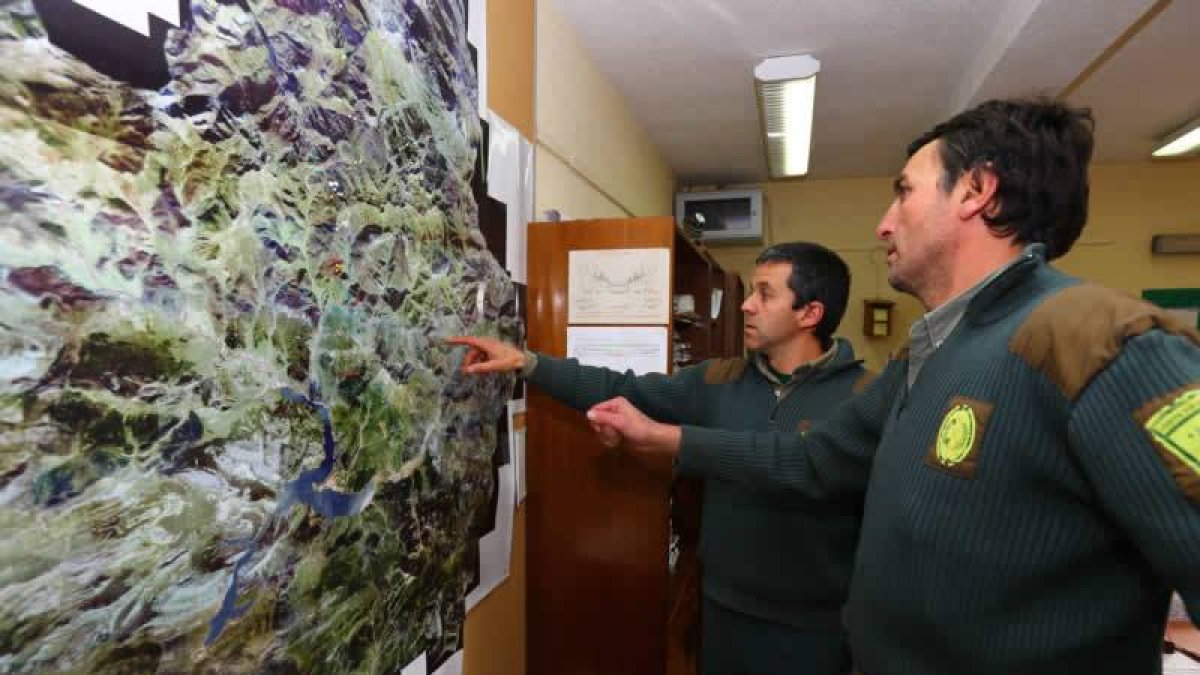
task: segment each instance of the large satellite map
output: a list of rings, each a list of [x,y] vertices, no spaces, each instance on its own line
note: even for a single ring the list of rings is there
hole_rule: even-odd
[[[426,652],[433,666],[462,646],[463,598],[477,576],[476,543],[491,498],[496,428],[512,380],[462,377],[442,337],[461,333],[520,338],[513,286],[482,240],[471,186],[481,139],[474,66],[462,0],[191,0],[181,24],[165,33],[166,84],[149,89],[109,76],[55,43],[43,22],[44,2],[0,0],[0,366],[0,673],[352,672],[393,673]]]

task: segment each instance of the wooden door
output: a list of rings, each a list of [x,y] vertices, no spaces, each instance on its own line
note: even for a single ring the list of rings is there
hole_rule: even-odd
[[[528,393],[527,442],[527,650],[530,675],[662,675],[665,669],[668,574],[667,564],[669,467],[646,467],[618,450],[606,449],[595,440],[582,414],[559,404],[532,386]],[[566,350],[568,253],[571,249],[672,248],[675,228],[671,217],[530,224],[528,234],[529,347],[554,356],[563,356]]]

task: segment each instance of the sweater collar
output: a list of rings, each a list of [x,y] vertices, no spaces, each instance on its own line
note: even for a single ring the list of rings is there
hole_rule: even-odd
[[[836,337],[832,339],[830,348],[813,360],[802,364],[790,374],[789,383],[794,381],[799,377],[813,371],[818,371],[831,373],[858,362],[855,358],[853,347],[850,342],[842,338]],[[752,352],[751,359],[758,371],[774,386],[784,386],[788,383],[783,382],[776,376],[765,355],[760,352]]]
[[[1026,283],[1033,275],[1046,266],[1045,244],[1035,243],[1027,246],[1019,257],[981,289],[977,293],[968,304],[965,315],[966,320],[973,325],[986,325],[1003,317],[1008,311],[1008,303],[1002,302],[1012,290]]]
[[[988,275],[973,286],[957,295],[937,308],[928,312],[914,322],[910,328],[910,345],[913,355],[918,358],[923,358],[937,349],[947,339],[967,313],[975,298],[983,294],[1010,271],[1031,256],[1036,255],[1042,244],[1032,244],[1024,248],[1022,253]]]

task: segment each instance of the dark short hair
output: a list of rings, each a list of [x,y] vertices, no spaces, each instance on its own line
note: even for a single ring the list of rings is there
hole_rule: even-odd
[[[987,225],[998,237],[1014,236],[1018,243],[1044,243],[1050,260],[1068,252],[1078,238],[1087,220],[1089,188],[1088,167],[1093,151],[1094,120],[1089,109],[1072,107],[1045,99],[1028,100],[993,100],[961,113],[935,127],[912,142],[907,149],[909,158],[929,142],[940,140],[939,155],[944,168],[941,189],[948,194],[963,173],[981,170],[992,171],[998,179],[997,211],[983,216]]]
[[[848,300],[850,279],[849,268],[843,259],[831,250],[817,244],[808,242],[788,242],[774,245],[761,252],[755,261],[756,265],[775,262],[786,262],[792,264],[787,286],[794,292],[793,310],[813,301],[821,302],[824,307],[824,315],[814,332],[822,342],[827,342],[837,329],[844,314]]]

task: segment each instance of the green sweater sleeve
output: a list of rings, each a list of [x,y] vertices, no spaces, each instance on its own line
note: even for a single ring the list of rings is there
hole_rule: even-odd
[[[677,465],[681,474],[741,484],[756,490],[797,494],[812,499],[822,499],[844,494],[860,494],[865,492],[873,457],[892,402],[904,387],[904,361],[891,361],[880,376],[861,393],[845,401],[828,420],[817,424],[804,434],[770,432],[730,431],[684,425]]]
[[[1191,338],[1153,331],[1128,341],[1117,358],[1084,389],[1072,407],[1068,432],[1070,445],[1096,492],[1101,506],[1137,547],[1155,571],[1181,594],[1193,621],[1200,624],[1200,346]]]
[[[555,399],[575,409],[584,411],[596,404],[621,395],[651,418],[661,422],[675,424],[704,419],[704,404],[702,392],[704,364],[682,369],[672,376],[654,373],[639,376],[628,370],[623,373],[605,368],[583,365],[573,358],[563,359],[538,353],[537,366],[527,379]]]

